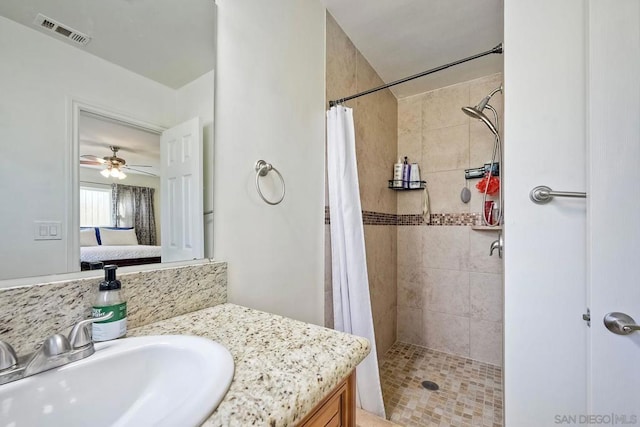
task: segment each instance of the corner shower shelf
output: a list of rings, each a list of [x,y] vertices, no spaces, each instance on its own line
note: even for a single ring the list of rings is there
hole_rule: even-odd
[[[473,230],[480,231],[502,231],[503,228],[502,225],[498,226],[477,225],[476,225],[471,226],[472,231]]]
[[[426,181],[410,181],[410,184],[419,182],[419,187],[415,188],[409,188],[397,187],[393,186],[394,180],[388,180],[388,188],[397,191],[401,191],[420,190],[426,188]]]

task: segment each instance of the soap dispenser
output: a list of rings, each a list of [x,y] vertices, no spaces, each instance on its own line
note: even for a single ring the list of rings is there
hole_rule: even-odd
[[[100,282],[98,295],[95,303],[92,308],[92,317],[95,318],[104,316],[113,313],[113,316],[107,320],[93,323],[92,328],[93,341],[105,341],[115,339],[126,335],[127,317],[127,309],[121,287],[121,282],[116,279],[116,265],[108,265],[104,267],[105,276],[104,281]]]

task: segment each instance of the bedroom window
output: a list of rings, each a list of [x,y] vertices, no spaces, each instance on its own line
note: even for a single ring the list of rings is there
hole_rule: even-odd
[[[87,227],[112,226],[112,194],[110,188],[103,189],[99,188],[84,187],[80,187],[80,227]]]

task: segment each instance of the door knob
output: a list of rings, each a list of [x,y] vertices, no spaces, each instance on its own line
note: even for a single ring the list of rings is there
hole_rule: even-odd
[[[607,329],[613,333],[620,335],[627,335],[639,330],[640,330],[640,325],[637,325],[634,319],[628,315],[623,313],[617,312],[612,312],[605,315],[604,319],[604,323]]]

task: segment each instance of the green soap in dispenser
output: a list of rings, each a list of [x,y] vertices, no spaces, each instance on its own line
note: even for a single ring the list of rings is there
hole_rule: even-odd
[[[102,317],[113,311],[113,316],[107,320],[93,323],[92,328],[93,341],[105,341],[115,339],[126,335],[127,319],[127,307],[121,287],[121,282],[116,279],[116,265],[108,265],[104,267],[105,275],[105,279],[100,283],[99,288],[98,296],[95,303],[92,308],[92,318]]]

